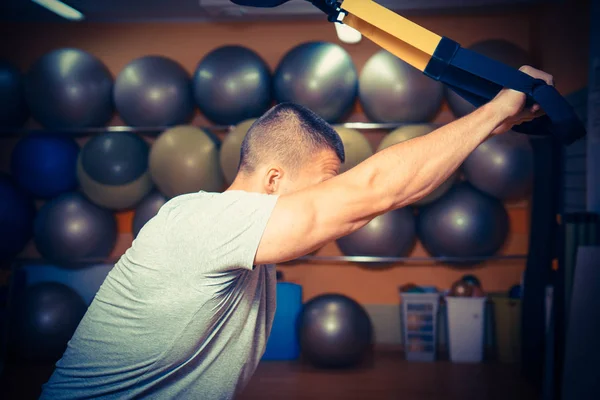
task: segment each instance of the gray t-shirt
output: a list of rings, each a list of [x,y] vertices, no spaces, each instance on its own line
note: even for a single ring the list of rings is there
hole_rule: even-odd
[[[42,399],[126,398],[187,399],[231,399],[249,381],[265,349],[275,312],[276,278],[274,265],[253,266],[254,258],[262,235],[278,197],[238,191],[221,193],[200,192],[176,197],[164,205],[156,216],[145,225],[132,245],[116,264],[103,283],[50,379],[43,387]]]

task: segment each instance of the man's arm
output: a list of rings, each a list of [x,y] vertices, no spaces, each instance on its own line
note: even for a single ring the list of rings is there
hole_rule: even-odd
[[[500,93],[496,99],[464,117],[440,128],[429,134],[394,145],[376,154],[347,172],[320,184],[302,191],[280,197],[263,234],[255,259],[255,264],[262,264],[283,262],[305,255],[330,241],[346,235],[362,227],[375,217],[392,210],[406,206],[424,197],[446,180],[462,163],[470,153],[492,133],[504,132],[517,123],[537,115],[538,106],[523,112],[525,96],[517,92],[505,90]],[[549,75],[534,70],[540,78],[552,81]]]

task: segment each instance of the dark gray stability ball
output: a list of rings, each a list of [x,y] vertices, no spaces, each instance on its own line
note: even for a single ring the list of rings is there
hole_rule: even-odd
[[[0,128],[14,128],[22,126],[28,118],[28,111],[24,94],[24,81],[21,72],[12,64],[4,60],[0,60]]]
[[[516,45],[508,41],[501,39],[488,39],[474,44],[468,48],[487,57],[503,63],[517,69],[524,65],[532,65],[532,57],[527,51]],[[446,86],[446,96],[450,109],[456,117],[461,117],[467,115],[476,109],[473,105],[450,89]]]
[[[431,121],[436,115],[442,105],[444,94],[443,84],[426,76],[420,71],[394,55],[385,50],[381,50],[370,58],[361,71],[359,81],[359,98],[365,113],[371,121],[384,123],[401,122],[424,122]]]
[[[56,50],[46,54],[33,64],[26,76],[25,89],[27,102],[33,116],[38,122],[48,128],[79,128],[103,126],[111,117],[113,113],[112,93],[113,81],[111,74],[102,62],[92,55],[79,49],[65,48]]]
[[[19,357],[27,360],[44,361],[58,361],[66,349],[68,343],[84,315],[87,309],[85,302],[75,291],[63,284],[53,282],[37,283],[26,289],[16,306],[14,329],[12,338],[15,342],[15,349]]]
[[[338,294],[325,294],[312,299],[304,305],[298,320],[300,346],[303,357],[316,367],[331,368],[345,368],[355,366],[363,361],[371,347],[373,338],[371,321],[365,309],[356,301],[344,295]]]
[[[338,122],[349,113],[354,103],[358,89],[356,69],[350,56],[343,48],[333,43],[321,42],[310,42],[299,45],[288,52],[283,58],[276,69],[274,77],[274,91],[277,102],[293,102],[307,107],[331,123]]]
[[[125,132],[110,132],[92,137],[83,147],[80,154],[82,166],[90,177],[100,183],[110,185],[120,185],[128,183],[136,179],[144,173],[148,167],[149,146],[143,139],[133,133]]]
[[[36,246],[41,255],[50,262],[65,263],[81,261],[88,259],[104,259],[109,256],[115,244],[117,235],[117,222],[112,212],[94,205],[80,193],[72,192],[60,196],[44,204],[38,213],[34,226],[34,237]]]
[[[147,222],[155,216],[163,205],[167,202],[167,198],[159,192],[155,191],[146,196],[135,209],[134,217],[132,223],[132,230],[134,237],[137,237],[140,231]]]
[[[512,132],[508,132],[501,135],[494,136],[482,143],[466,160],[463,165],[464,174],[466,179],[477,188],[489,194],[502,200],[509,201],[521,200],[530,194],[533,184],[534,173],[533,166],[533,151],[528,136]]]
[[[148,168],[149,146],[144,139],[135,134],[127,132],[110,132],[95,136],[84,145],[79,156],[77,166],[77,175],[82,191],[92,202],[103,207],[120,210],[131,208],[141,201],[150,191],[153,185]]]
[[[494,255],[503,245],[509,232],[509,217],[502,203],[498,200],[476,189],[467,183],[460,183],[451,188],[444,196],[435,202],[420,209],[417,225],[418,235],[424,247],[432,256],[441,257],[482,257]]]
[[[193,79],[193,88],[195,100],[200,110],[207,118],[215,123],[225,125],[234,125],[247,119],[260,117],[271,106],[271,89],[272,77],[268,66],[260,56],[251,50],[240,46],[224,46],[209,53],[198,63]]]
[[[153,127],[158,126],[169,126],[186,123],[191,119],[194,109],[194,103],[190,77],[186,70],[176,62],[168,58],[160,56],[145,56],[132,61],[120,72],[115,82],[114,93],[114,100],[117,111],[125,123],[131,126]]]
[[[337,244],[342,252],[347,256],[401,257],[407,255],[413,247],[416,237],[416,223],[414,214],[411,208],[407,207],[400,209],[394,210],[379,216],[370,221],[367,225],[348,235],[337,240]]]

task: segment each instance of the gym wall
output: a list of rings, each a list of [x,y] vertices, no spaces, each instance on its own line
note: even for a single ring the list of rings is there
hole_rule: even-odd
[[[76,47],[94,54],[106,64],[114,76],[130,61],[141,56],[154,54],[169,57],[179,62],[191,74],[202,57],[211,50],[227,44],[239,44],[254,50],[263,57],[273,70],[288,49],[308,41],[328,41],[339,43],[333,27],[325,21],[211,24],[183,23],[89,24],[7,24],[0,26],[0,56],[11,60],[24,71],[42,54],[59,47]],[[587,20],[581,19],[582,1],[575,1],[546,8],[542,13],[537,10],[504,13],[495,15],[433,16],[410,17],[416,22],[431,30],[454,39],[466,46],[485,39],[497,38],[507,40],[531,51],[542,67],[555,75],[558,89],[563,93],[571,93],[586,86],[588,52],[586,30]],[[463,275],[464,271],[430,263],[407,263],[389,268],[375,268],[351,263],[299,264],[281,266],[286,279],[303,285],[305,300],[326,292],[336,292],[349,295],[385,317],[387,309],[396,311],[399,300],[398,287],[409,282],[446,288]],[[520,280],[526,260],[487,262],[474,270],[487,291],[504,291]],[[508,206],[511,222],[511,233],[503,254],[526,254],[528,247],[529,221],[529,203],[522,202]],[[365,39],[359,45],[342,45],[351,55],[358,71],[379,48]],[[113,255],[116,259],[131,243],[131,212],[119,213],[120,239]],[[3,140],[0,150],[0,170],[7,170],[10,153],[16,139]],[[445,105],[435,121],[444,124],[454,118]],[[350,121],[367,121],[357,101]],[[364,132],[375,148],[385,132]],[[334,243],[320,250],[319,255],[341,255]],[[411,256],[428,256],[418,244]],[[208,124],[199,113],[193,123],[199,125]],[[30,245],[23,255],[35,257],[35,249]],[[581,47],[571,46],[572,41],[582,43]],[[122,124],[116,116],[111,124]]]

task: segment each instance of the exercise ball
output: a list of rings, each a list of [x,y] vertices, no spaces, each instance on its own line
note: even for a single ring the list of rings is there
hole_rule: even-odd
[[[23,77],[20,71],[12,64],[4,60],[0,60],[0,128],[16,128],[22,126],[28,118],[28,112],[24,94],[24,87]]]
[[[240,160],[240,154],[242,143],[245,138],[246,134],[256,119],[251,119],[242,122],[230,130],[223,140],[219,154],[220,164],[225,180],[229,184],[233,183],[238,171]]]
[[[460,183],[452,188],[439,200],[422,208],[419,213],[417,228],[419,237],[426,250],[433,256],[448,257],[481,257],[492,256],[503,246],[509,231],[509,217],[502,203],[498,200],[477,190],[467,183]]]
[[[495,135],[481,144],[468,156],[463,165],[465,177],[472,185],[486,193],[505,201],[512,201],[522,199],[529,195],[532,189],[534,176],[533,155],[533,149],[527,136],[513,132],[508,132],[501,135]]]
[[[151,193],[143,199],[135,209],[134,217],[132,223],[132,230],[134,237],[137,237],[140,231],[147,222],[155,216],[163,205],[167,202],[167,198],[157,191]]]
[[[359,98],[366,115],[371,121],[383,123],[402,122],[425,122],[433,119],[442,105],[443,99],[443,84],[426,76],[422,72],[385,50],[381,50],[370,58],[361,71],[359,81]]]
[[[113,249],[117,236],[117,225],[116,220],[112,212],[106,209],[98,207],[85,198],[81,193],[71,192],[59,196],[44,204],[40,210],[35,220],[34,231],[35,244],[40,254],[50,262],[62,263],[84,261],[88,259],[106,259]]]
[[[414,125],[405,125],[396,129],[384,137],[377,150],[378,152],[396,144],[409,140],[413,138],[425,135],[430,133],[439,127],[432,124],[416,124]],[[458,179],[460,172],[456,172],[449,177],[449,178],[436,188],[428,195],[412,204],[414,206],[422,206],[429,204],[438,199],[446,193]]]
[[[0,173],[0,261],[5,261],[10,259],[22,251],[33,236],[33,227],[36,210],[33,200],[6,175]]]
[[[215,192],[222,190],[224,183],[222,174],[219,164],[218,148],[213,139],[202,130],[191,126],[179,126],[167,130],[160,135],[152,146],[149,160],[151,177],[161,193],[170,198],[183,194],[200,191]]]
[[[485,56],[503,63],[513,68],[517,69],[524,65],[532,65],[533,61],[531,56],[527,51],[516,45],[508,41],[501,39],[490,39],[475,44],[469,47],[469,49]],[[446,99],[451,110],[456,117],[461,117],[466,115],[475,110],[476,107],[446,86]]]
[[[191,119],[194,111],[193,95],[190,76],[183,67],[173,60],[160,56],[145,56],[134,60],[127,64],[117,77],[113,93],[115,106],[119,114],[125,123],[131,126],[146,127],[169,126],[185,123]]]
[[[376,217],[363,227],[348,235],[338,239],[337,244],[341,251],[347,256],[399,257],[407,255],[410,251],[415,243],[416,235],[415,217],[412,208],[402,208],[385,213]]]
[[[362,133],[354,129],[348,128],[341,126],[335,126],[334,128],[340,137],[344,146],[345,160],[340,169],[340,174],[354,167],[373,155],[373,151],[370,143]]]
[[[330,123],[338,122],[349,113],[354,103],[358,88],[357,81],[357,72],[350,56],[342,47],[336,44],[324,42],[308,42],[294,48],[285,55],[277,67],[274,77],[274,92],[277,103],[290,102],[302,105],[312,110]]]
[[[133,133],[123,132],[113,132],[95,136],[84,145],[80,153],[77,164],[77,174],[83,193],[94,203],[106,208],[118,210],[127,209],[133,207],[149,193],[153,186],[148,168],[149,146],[143,139]]]
[[[271,73],[265,61],[253,51],[241,46],[224,46],[209,53],[201,60],[196,69],[193,79],[193,90],[196,103],[201,111],[207,118],[215,123],[225,125],[233,125],[250,118],[257,118],[267,111],[271,103]]]
[[[27,360],[46,361],[57,361],[65,351],[68,343],[84,315],[87,309],[85,302],[77,293],[64,284],[53,282],[36,283],[27,288],[17,303],[15,310],[15,320],[13,337],[16,342],[15,348],[19,357]]]
[[[47,53],[34,63],[26,76],[25,87],[25,92],[28,105],[34,118],[47,128],[81,128],[103,126],[111,117],[113,113],[113,105],[111,97],[113,82],[111,74],[102,62],[92,55],[81,50],[70,48],[63,48]]]
[[[51,198],[68,191],[74,190],[78,185],[76,173],[77,158],[79,153],[79,147],[73,138],[49,134],[31,134],[19,140],[12,153],[11,162],[11,172],[17,183],[24,189],[35,197],[44,198]]]
[[[298,319],[299,333],[301,352],[304,358],[317,367],[334,368],[352,367],[360,363],[364,358],[372,343],[372,328],[370,318],[362,306],[354,300],[341,294],[325,294],[312,299],[305,304]]]

